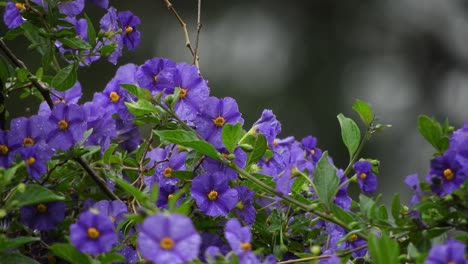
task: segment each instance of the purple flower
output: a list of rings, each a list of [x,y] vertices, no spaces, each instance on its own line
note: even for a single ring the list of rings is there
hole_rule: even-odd
[[[103,253],[108,252],[112,249],[113,245],[117,243],[117,236],[115,232],[114,224],[108,216],[91,211],[88,211],[81,214],[77,222],[70,226],[70,242],[80,251],[95,256]]]
[[[69,104],[77,104],[82,95],[82,88],[80,82],[76,82],[71,88],[63,92],[61,91],[56,91],[55,89],[51,89],[51,98],[55,105],[62,103]],[[46,102],[42,102],[40,105],[38,113],[39,115],[48,117],[52,111]]]
[[[99,212],[99,214],[109,217],[116,227],[123,219],[123,215],[128,212],[127,206],[121,201],[116,200],[112,201],[105,200],[101,200],[93,205],[92,208],[93,208]]]
[[[468,166],[462,164],[456,159],[457,155],[456,151],[452,149],[448,149],[442,156],[438,156],[434,158],[431,162],[431,169],[429,173],[425,179],[431,184],[431,188],[433,192],[440,196],[444,196],[452,193],[461,186],[468,177],[468,171],[467,173]]]
[[[314,167],[320,158],[321,158],[322,154],[322,150],[316,147],[317,145],[317,140],[315,137],[311,136],[305,136],[301,141],[302,146],[306,153],[306,157],[313,163]]]
[[[336,224],[325,222],[326,230],[330,237],[327,244],[328,248],[324,246],[323,251],[328,254],[332,254],[339,250],[345,250],[354,249],[366,244],[366,241],[360,238],[355,234],[350,235],[346,241],[338,245],[338,241],[343,237],[347,235],[347,232],[341,227]],[[359,250],[352,253],[353,257],[357,258],[362,257],[367,253],[367,248],[363,248]]]
[[[183,151],[177,153],[178,149],[173,149],[169,157],[167,157],[168,161],[160,163],[156,166],[156,171],[155,175],[159,178],[159,181],[162,185],[167,184],[176,184],[179,180],[172,175],[172,171],[185,170],[185,160],[187,156],[187,152]]]
[[[420,201],[423,195],[422,191],[419,185],[419,183],[418,174],[411,174],[406,177],[404,181],[414,192],[414,194],[411,200],[410,204],[411,208],[412,206]]]
[[[171,263],[175,264],[182,263],[186,263],[196,258],[198,255],[201,242],[201,237],[196,231],[190,219],[186,216],[177,214],[166,215],[160,213],[146,218],[140,227],[137,240],[137,246],[141,255],[145,258],[156,263]]]
[[[276,118],[276,117],[271,110],[263,110],[262,114],[259,120],[256,121],[253,125],[251,130],[254,134],[259,132],[263,134],[266,138],[269,145],[270,146],[272,146],[274,140],[281,131],[281,124]]]
[[[74,104],[67,105],[65,104],[58,104],[52,111],[48,121],[48,125],[50,128],[47,138],[47,142],[51,147],[56,149],[67,150],[73,146],[74,144],[82,139],[87,126],[86,123],[86,113],[82,107]]]
[[[115,46],[115,50],[111,53],[108,59],[111,63],[116,64],[118,59],[122,54],[123,44],[123,40],[121,34],[116,33],[120,29],[118,20],[117,11],[114,7],[110,7],[105,15],[104,15],[100,21],[101,31],[107,32],[112,36],[107,40],[103,43],[106,45],[110,45],[111,44]]]
[[[229,179],[225,177],[222,173],[216,172],[209,174],[201,174],[194,178],[192,182],[191,194],[199,208],[206,214],[212,216],[226,216],[230,210],[234,208],[238,200],[238,194],[236,190],[229,188],[228,183]]]
[[[54,152],[49,146],[42,142],[33,146],[21,149],[20,151],[21,157],[24,161],[26,166],[26,169],[32,178],[38,180],[41,176],[47,172],[47,163],[51,158],[53,156]]]
[[[334,203],[342,208],[346,210],[349,210],[351,206],[352,202],[352,198],[351,197],[347,195],[347,189],[349,184],[347,183],[342,186],[338,191],[334,199]],[[343,171],[342,169],[338,169],[337,172],[337,176],[338,176],[340,180],[339,185],[343,184],[347,179],[348,178],[344,176]]]
[[[32,229],[36,229],[42,231],[48,231],[53,229],[65,219],[66,204],[63,202],[58,202],[54,202],[42,203],[30,206],[22,207],[20,211],[20,222],[25,225]]]
[[[0,130],[0,167],[7,168],[9,168],[15,157],[16,152],[16,148],[12,147],[10,143],[9,134],[11,132]]]
[[[127,11],[123,11],[118,13],[118,18],[120,22],[121,27],[123,31],[122,36],[123,42],[126,47],[131,51],[135,50],[136,48],[140,43],[140,32],[136,30],[136,27],[141,23],[139,18],[136,16],[131,13],[133,12]]]
[[[175,107],[176,114],[183,120],[193,121],[197,115],[199,115],[202,107],[209,96],[210,91],[208,87],[207,82],[199,75],[197,66],[181,63],[177,65],[177,72],[175,80],[175,87],[180,87],[179,99]]]
[[[21,15],[21,11],[25,9],[27,9],[26,8],[25,4],[21,3],[7,2],[5,8],[5,12],[3,18],[4,22],[9,29],[15,28],[21,25],[25,20]]]
[[[237,202],[236,207],[234,210],[237,215],[246,223],[250,225],[252,225],[255,221],[256,215],[256,211],[253,205],[253,200],[254,192],[246,187],[247,186],[236,186],[235,189],[237,190],[239,199],[238,204]]]
[[[85,1],[83,0],[78,0],[74,1],[69,1],[61,2],[58,4],[59,12],[68,16],[73,17],[79,14],[83,11],[85,5]]]
[[[47,118],[43,116],[34,115],[29,118],[22,117],[16,118],[11,121],[9,137],[9,142],[12,148],[17,149],[22,149],[33,146],[39,143],[44,141],[48,129],[47,122]]]
[[[467,264],[468,262],[465,257],[466,252],[464,243],[452,239],[447,241],[444,245],[438,245],[432,247],[426,260],[424,264],[448,264],[446,263],[455,264]]]
[[[230,180],[233,180],[237,178],[238,174],[235,170],[232,169],[218,161],[208,157],[203,161],[202,165],[205,171],[211,173],[217,172],[221,172],[224,176]],[[247,158],[247,154],[240,148],[236,148],[234,151],[235,158],[233,161],[238,167],[243,168],[245,167]],[[224,148],[222,148],[217,150],[227,156],[230,153]]]
[[[197,125],[196,129],[202,137],[212,144],[216,147],[219,148],[223,146],[221,139],[221,132],[224,125],[228,123],[234,124],[239,123],[243,124],[244,120],[243,120],[239,111],[238,106],[236,102],[233,98],[228,97],[221,99],[214,97],[209,97],[205,102],[204,107],[202,110],[201,114],[197,119],[196,123]]]
[[[87,0],[87,2],[89,2],[95,5],[104,9],[108,9],[107,8],[109,4],[109,0]]]
[[[88,118],[87,125],[87,129],[93,129],[91,134],[85,143],[86,146],[101,145],[101,152],[103,152],[109,147],[111,139],[117,138],[116,123],[112,116],[112,112],[108,111],[96,103],[92,102],[86,102],[83,107],[86,112]]]
[[[213,254],[217,254],[218,252],[222,255],[224,255],[230,252],[230,247],[221,237],[216,234],[205,232],[201,234],[202,239],[202,243],[200,247],[200,251],[199,258],[203,261],[207,260],[206,259],[206,255],[207,251],[208,251]],[[208,250],[211,246],[212,249]]]
[[[170,199],[174,199],[174,193],[176,193],[179,189],[176,185],[167,183],[166,184],[162,183],[159,186],[158,200],[157,198],[156,205],[160,208],[166,208],[168,207],[168,203]],[[180,204],[181,200],[177,200],[176,204]]]
[[[225,228],[225,237],[232,249],[234,253],[238,255],[242,255],[252,251],[251,239],[252,237],[249,226],[242,227],[238,220],[233,218],[226,223]]]
[[[125,257],[126,261],[124,262],[117,262],[119,263],[132,264],[137,263],[139,259],[136,250],[131,246],[126,246],[116,251],[118,253]]]
[[[373,193],[377,188],[377,176],[371,171],[372,167],[371,163],[367,161],[359,161],[354,164],[354,169],[357,175],[358,184],[361,190],[365,193]]]
[[[166,93],[173,93],[174,89],[176,86],[174,83],[174,76],[176,73],[176,63],[170,59],[158,58],[154,58],[146,61],[143,65],[139,66],[136,72],[135,76],[139,86],[148,89],[154,93],[161,92],[165,89]]]

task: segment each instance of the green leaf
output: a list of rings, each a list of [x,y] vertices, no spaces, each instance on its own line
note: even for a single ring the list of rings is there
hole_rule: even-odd
[[[359,202],[361,214],[366,217],[370,217],[370,213],[369,213],[372,207],[375,206],[375,201],[363,194],[360,194],[359,197]]]
[[[154,133],[163,140],[193,149],[201,153],[214,159],[219,160],[219,154],[214,146],[205,141],[198,138],[193,132],[182,130],[153,130]]]
[[[376,264],[399,263],[399,247],[397,242],[388,237],[388,236],[384,231],[380,237],[372,233],[369,233],[368,246],[370,254],[372,261],[372,263]]]
[[[97,258],[101,263],[102,264],[111,264],[117,262],[125,262],[126,258],[122,255],[116,253],[112,253],[112,252],[110,253],[106,253],[99,256]]]
[[[40,238],[38,237],[28,237],[24,236],[12,238],[8,238],[4,236],[0,236],[0,251],[4,251],[8,249],[15,248],[31,242],[40,241]]]
[[[43,72],[44,70],[41,66],[36,72],[35,74],[36,78],[40,80],[40,78],[41,80],[43,76]]]
[[[130,113],[131,113],[137,117],[142,116],[148,114],[160,113],[162,111],[161,110],[150,102],[146,100],[142,99],[141,99],[136,102],[124,102],[127,107]]]
[[[92,264],[92,262],[91,258],[87,255],[77,250],[76,248],[69,244],[63,243],[55,243],[49,247],[50,250],[54,255],[59,257],[73,264]]]
[[[253,151],[249,153],[247,161],[247,166],[251,166],[250,165],[255,163],[261,159],[265,153],[267,149],[267,143],[266,138],[263,134],[259,133],[256,138],[253,147]]]
[[[50,190],[40,185],[36,184],[27,184],[23,192],[16,190],[13,196],[7,201],[6,206],[8,207],[12,205],[13,201],[15,201],[14,204],[17,207],[21,207],[29,205],[34,205],[40,203],[55,201],[62,201],[66,199],[62,196],[56,194]]]
[[[146,89],[142,88],[139,87],[139,86],[131,84],[121,84],[119,85],[130,93],[134,95],[139,99],[149,100],[147,101],[149,101],[153,99],[153,97],[150,91]]]
[[[106,57],[113,53],[114,51],[117,47],[115,44],[108,44],[110,45],[105,45],[100,48],[99,47],[99,51],[101,55]]]
[[[5,34],[3,38],[6,40],[12,40],[16,38],[18,36],[23,33],[23,28],[21,27],[17,27],[15,28],[10,30]]]
[[[182,181],[185,180],[189,180],[193,179],[193,178],[195,174],[193,171],[172,171],[171,174],[172,176],[177,178],[178,179]]]
[[[21,254],[17,252],[8,252],[6,253],[0,253],[0,258],[2,263],[11,263],[30,264],[38,264],[40,263],[31,258]]]
[[[365,102],[358,99],[356,99],[355,104],[354,102],[353,108],[359,115],[361,119],[364,123],[367,127],[368,126],[372,123],[374,119],[374,115],[372,109],[369,104]]]
[[[94,26],[89,17],[88,17],[86,13],[85,16],[87,23],[87,33],[89,41],[89,44],[94,47],[96,44],[96,32]]]
[[[434,119],[424,115],[420,115],[418,118],[418,128],[421,134],[439,153],[443,153],[448,147],[449,137],[443,132],[450,132],[448,131],[444,131],[441,125]]]
[[[103,162],[106,164],[110,164],[111,157],[113,154],[113,153],[118,146],[118,144],[112,143],[105,152],[103,156]]]
[[[88,50],[92,48],[92,46],[88,43],[82,39],[78,37],[74,37],[76,38],[61,38],[57,40],[61,42],[62,42],[64,46],[74,49],[84,50]]]
[[[402,207],[401,206],[400,198],[399,193],[395,193],[393,196],[392,201],[392,206],[391,211],[392,215],[396,222],[399,218],[401,218],[400,212]]]
[[[63,91],[67,90],[73,86],[76,82],[77,78],[77,74],[76,69],[74,64],[71,64],[61,69],[53,78],[51,83],[52,87],[59,91]]]
[[[28,74],[29,74],[28,70],[23,68],[17,68],[16,71],[16,76],[20,82],[26,82],[28,78]]]
[[[135,198],[136,200],[142,204],[145,204],[146,202],[149,198],[146,194],[142,192],[132,185],[125,180],[114,176],[115,177],[110,177],[115,183],[123,189],[129,194]]]
[[[340,220],[348,224],[355,221],[354,217],[353,216],[350,212],[344,210],[340,207],[334,204],[331,205],[331,210],[334,216]]]
[[[349,152],[350,157],[352,157],[356,152],[359,146],[360,140],[360,132],[359,128],[353,120],[344,116],[343,114],[339,114],[337,117],[339,121],[341,128],[342,139]]]
[[[240,123],[236,123],[235,125],[231,124],[225,124],[222,129],[222,141],[224,145],[229,152],[229,153],[233,153],[236,146],[239,141],[243,135],[244,133],[242,129],[242,124]]]
[[[337,193],[339,185],[339,180],[336,174],[336,168],[329,163],[328,157],[328,153],[326,150],[322,155],[315,168],[313,172],[313,181],[319,200],[321,201],[328,207],[332,204],[336,193]]]

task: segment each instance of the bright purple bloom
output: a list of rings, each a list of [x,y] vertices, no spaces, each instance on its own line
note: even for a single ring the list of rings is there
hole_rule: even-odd
[[[42,231],[48,231],[53,229],[65,219],[66,203],[59,201],[55,202],[42,203],[30,206],[22,207],[20,211],[20,222],[25,225],[32,229],[36,229]]]
[[[144,64],[138,67],[135,76],[139,86],[147,89],[155,93],[162,92],[164,88],[167,94],[172,94],[176,85],[174,82],[174,76],[176,73],[176,63],[170,59],[160,58],[152,58],[154,59],[146,60]]]
[[[30,147],[35,145],[44,141],[47,134],[48,129],[47,122],[47,117],[35,115],[28,118],[24,117],[15,118],[11,121],[9,137],[9,142],[12,148],[17,149],[22,149]]]
[[[220,172],[227,178],[230,180],[233,180],[237,178],[238,174],[235,170],[232,169],[218,161],[208,157],[203,161],[202,165],[204,170],[209,173]],[[247,158],[247,154],[240,148],[236,148],[233,153],[235,156],[234,162],[238,167],[243,168],[245,167]],[[229,152],[225,148],[216,149],[221,153],[226,154]]]
[[[206,232],[201,234],[202,239],[202,243],[200,247],[200,251],[199,258],[203,261],[207,260],[206,259],[206,255],[207,251],[210,254],[215,254],[215,256],[218,252],[222,255],[225,255],[231,251],[230,247],[219,235],[211,233]],[[209,250],[207,249],[212,248]]]
[[[129,11],[123,11],[118,13],[118,19],[120,23],[120,25],[122,29],[123,30],[122,35],[123,42],[127,48],[131,51],[135,50],[136,48],[140,43],[140,32],[136,30],[136,27],[141,23],[140,19],[131,12]]]
[[[209,246],[204,252],[204,259],[210,261],[207,263],[215,262],[216,260],[216,256],[218,256],[223,255],[218,247],[214,246]]]
[[[166,157],[168,160],[167,162],[163,162],[158,164],[155,169],[156,169],[155,176],[157,176],[161,185],[170,184],[176,184],[178,181],[178,179],[172,175],[172,171],[185,170],[185,160],[187,156],[187,151],[178,152],[177,147],[170,152],[170,156]]]
[[[330,238],[328,243],[325,243],[330,247],[325,249],[325,244],[323,250],[328,254],[332,254],[339,250],[347,250],[354,249],[366,244],[366,241],[360,238],[354,234],[349,236],[347,240],[340,244],[337,243],[341,238],[347,235],[347,232],[341,227],[335,224],[326,222],[325,224],[327,233],[329,234]],[[363,248],[359,250],[352,253],[353,257],[358,258],[365,256],[367,252],[367,248]]]
[[[150,162],[145,166],[150,167],[154,167],[158,165],[159,163],[164,162],[167,158],[167,153],[166,149],[162,148],[156,148],[152,150],[147,152],[146,157],[150,159]],[[155,174],[150,176],[145,176],[144,179],[145,185],[150,189],[152,189],[154,184],[159,182],[159,176]]]
[[[177,214],[165,215],[160,213],[146,218],[140,227],[137,240],[137,246],[142,256],[147,259],[156,263],[174,263],[172,264],[186,263],[194,259],[198,256],[201,239],[200,235],[196,231],[191,220],[186,216]]]
[[[301,141],[302,146],[306,153],[306,157],[313,163],[314,167],[322,156],[322,150],[318,148],[317,147],[317,140],[315,137],[311,136],[305,136]]]
[[[121,201],[116,200],[112,201],[105,200],[101,200],[93,205],[92,208],[93,208],[99,212],[99,214],[109,217],[116,227],[123,219],[123,215],[128,212],[127,206]]]
[[[196,129],[203,138],[218,148],[223,147],[221,136],[221,132],[224,125],[228,123],[233,124],[239,123],[243,124],[244,122],[239,111],[238,106],[236,102],[233,98],[228,97],[221,99],[214,97],[209,97],[205,102],[204,107],[200,115],[195,122],[197,125]]]
[[[73,146],[74,144],[82,139],[87,127],[86,122],[86,111],[80,106],[73,104],[68,105],[64,104],[59,104],[54,107],[48,120],[48,125],[50,128],[47,138],[47,142],[51,147],[56,149],[67,150]]]
[[[431,184],[431,188],[433,192],[440,196],[444,196],[452,193],[462,185],[468,177],[468,166],[464,165],[457,160],[457,154],[455,150],[449,149],[442,156],[438,156],[434,158],[431,162],[431,169],[429,173],[425,179]]]
[[[377,188],[377,177],[372,171],[372,165],[370,162],[366,161],[359,161],[354,164],[354,169],[357,175],[358,184],[360,188],[364,193],[368,193],[369,194],[375,192]]]
[[[242,227],[238,220],[236,218],[232,218],[226,223],[225,228],[225,237],[232,249],[234,253],[240,256],[244,254],[248,253],[252,251],[252,247],[251,242],[252,235],[250,231],[250,227],[246,226]]]
[[[104,9],[108,9],[107,8],[109,5],[109,0],[87,0],[87,2],[89,2],[95,5]]]
[[[118,20],[117,11],[114,7],[110,7],[107,14],[102,17],[100,21],[101,30],[110,34],[113,36],[103,44],[108,45],[112,44],[115,46],[115,50],[110,55],[108,58],[109,62],[116,64],[119,57],[122,55],[123,43],[122,35],[116,33],[120,29]]]
[[[209,174],[201,174],[194,178],[192,182],[191,193],[201,211],[210,216],[226,216],[230,210],[234,208],[238,200],[238,194],[236,190],[229,188],[228,183],[229,179],[225,177],[222,173],[217,172]]]
[[[26,8],[24,4],[20,3],[11,2],[7,2],[5,8],[5,12],[3,18],[4,22],[9,29],[15,28],[21,25],[25,20],[21,15],[21,11],[25,9]]]
[[[131,246],[126,246],[118,250],[117,251],[117,252],[126,258],[125,262],[118,262],[124,264],[133,264],[138,262],[139,260],[138,255],[135,249]]]
[[[237,202],[236,207],[234,210],[237,215],[246,223],[250,225],[252,225],[255,221],[256,215],[256,211],[253,205],[253,197],[255,193],[251,190],[249,189],[245,186],[240,185],[240,186],[233,187],[237,190],[239,199],[238,204]]]
[[[117,138],[117,132],[116,123],[112,116],[112,112],[108,111],[99,105],[93,102],[86,102],[83,107],[86,112],[88,118],[87,125],[87,129],[93,129],[91,134],[85,143],[86,146],[101,145],[101,152],[104,152],[109,147],[111,139]]]
[[[251,130],[254,134],[259,132],[263,134],[266,138],[269,146],[273,146],[273,142],[274,140],[281,131],[281,124],[276,118],[276,117],[271,110],[263,110],[262,114],[259,120],[256,121],[253,125]]]
[[[59,12],[68,16],[73,17],[79,14],[83,11],[85,5],[85,1],[83,0],[78,0],[74,1],[65,1],[58,3]]]
[[[16,148],[12,147],[9,141],[9,131],[6,131],[0,130],[0,167],[7,168],[9,168],[15,157],[16,152]]]
[[[352,198],[347,194],[347,189],[349,184],[347,183],[342,186],[338,191],[334,199],[334,203],[342,208],[346,210],[349,210],[351,206],[352,202]],[[343,171],[342,169],[338,169],[337,172],[337,176],[338,176],[340,180],[339,185],[343,184],[347,179],[348,178],[344,176]]]
[[[183,120],[193,121],[197,115],[199,115],[202,107],[209,96],[210,91],[206,81],[199,75],[197,66],[181,63],[177,65],[177,72],[175,80],[174,79],[175,87],[180,87],[179,99],[175,107],[176,114]]]
[[[446,263],[455,264],[467,264],[468,260],[465,257],[466,252],[464,243],[452,239],[447,241],[444,245],[438,245],[432,247],[426,260],[424,264],[448,264]]]
[[[176,185],[167,183],[166,184],[160,183],[159,188],[158,198],[156,202],[157,207],[162,208],[168,208],[168,203],[170,199],[176,199],[172,197],[174,196],[174,195],[179,189]],[[181,200],[180,199],[175,203],[180,205],[181,201]]]
[[[115,232],[114,224],[108,216],[91,211],[88,211],[81,214],[77,222],[70,226],[70,242],[80,251],[95,256],[110,251],[117,242],[117,236]]]
[[[50,147],[43,142],[42,142],[33,146],[21,149],[20,152],[22,160],[24,160],[26,167],[26,169],[32,178],[38,180],[42,175],[46,173],[48,168],[47,163],[51,158],[53,156],[54,152]]]

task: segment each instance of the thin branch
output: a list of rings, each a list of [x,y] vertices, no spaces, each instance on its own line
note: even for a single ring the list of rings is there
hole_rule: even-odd
[[[321,259],[333,257],[335,255],[323,255],[319,256],[309,257],[303,258],[290,260],[277,262],[279,264],[285,264],[294,263],[303,262]],[[342,253],[336,254],[337,257],[342,257],[348,255],[352,253],[360,250],[367,247],[369,245],[365,244],[363,245],[362,245],[353,249],[346,251]]]
[[[201,1],[203,0],[198,0],[198,5],[197,24],[197,29],[195,47],[193,59],[193,64],[199,63],[198,50],[199,44],[199,40],[200,32],[202,27],[201,20]]]
[[[22,68],[28,70],[28,75],[33,76],[29,71],[25,64],[15,56],[13,52],[9,49],[2,39],[0,37],[0,48],[5,54],[17,67]],[[49,89],[43,85],[43,84],[38,81],[34,79],[31,80],[31,81],[33,85],[37,88],[51,109],[52,109],[54,105],[52,99],[51,100]]]
[[[186,46],[189,50],[194,58],[196,67],[199,67],[198,63],[198,59],[196,59],[196,55],[194,50],[190,42],[189,34],[187,29],[187,25],[186,24],[178,13],[175,9],[172,4],[169,0],[163,0],[167,7],[174,15],[177,19],[184,32],[185,39],[186,41]]]
[[[76,157],[78,158],[73,159],[83,167],[83,168],[91,177],[104,193],[110,198],[114,200],[119,200],[120,202],[120,199],[113,191],[109,189],[106,182],[94,172],[94,171],[85,160],[81,157]]]

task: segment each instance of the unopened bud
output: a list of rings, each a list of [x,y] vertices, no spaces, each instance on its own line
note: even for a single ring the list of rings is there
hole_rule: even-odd
[[[24,183],[19,183],[17,186],[17,191],[21,193],[25,192],[26,186]]]
[[[250,152],[254,150],[252,149],[254,149],[252,145],[248,144],[240,144],[239,147],[246,152]]]
[[[0,219],[4,218],[7,214],[7,211],[4,209],[0,209]]]
[[[355,229],[361,224],[359,222],[352,222],[349,224],[349,228],[351,229]]]
[[[310,247],[310,251],[313,255],[318,256],[316,255],[320,255],[321,251],[321,247],[317,245],[312,246]]]

